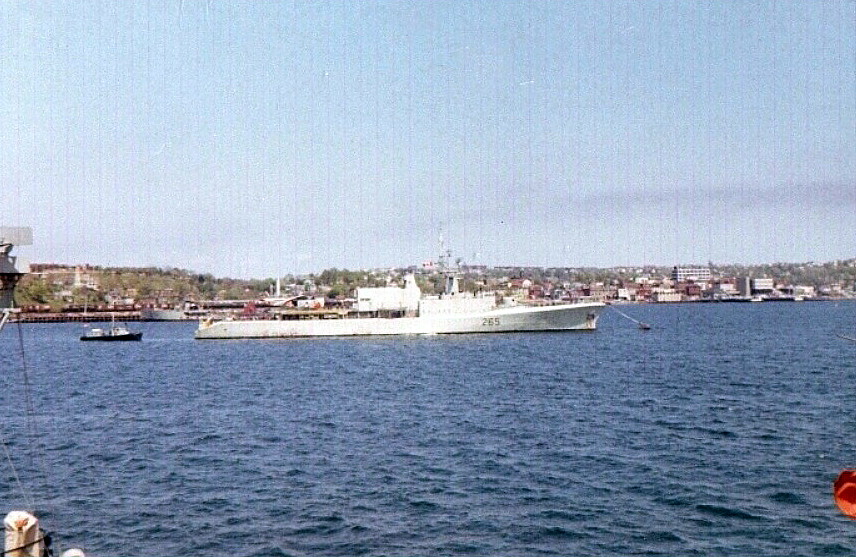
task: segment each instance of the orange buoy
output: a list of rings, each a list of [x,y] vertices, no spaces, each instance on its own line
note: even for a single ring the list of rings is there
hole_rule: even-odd
[[[838,477],[834,484],[834,498],[837,505],[844,514],[851,518],[856,519],[856,470],[843,470]]]

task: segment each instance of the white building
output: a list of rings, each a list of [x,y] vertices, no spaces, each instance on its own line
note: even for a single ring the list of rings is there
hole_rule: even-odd
[[[654,289],[652,295],[652,300],[655,302],[665,303],[670,302],[682,302],[682,294],[674,289]]]
[[[774,280],[771,278],[753,278],[751,288],[753,293],[759,293],[772,292],[774,289]]]
[[[684,282],[688,281],[701,282],[710,281],[712,277],[711,269],[707,267],[681,267],[675,266],[672,271],[671,279],[677,282]]]
[[[720,294],[729,296],[738,294],[738,289],[736,285],[731,283],[719,283],[714,286],[713,291],[716,294]]]

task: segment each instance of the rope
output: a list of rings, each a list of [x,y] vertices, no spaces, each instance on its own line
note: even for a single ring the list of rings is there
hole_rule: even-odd
[[[0,444],[2,444],[6,457],[18,488],[21,492],[29,509],[34,509],[34,503],[28,491],[24,487],[22,483],[15,467],[5,438],[0,437]]]
[[[608,306],[608,307],[627,319],[637,324],[641,327],[647,328],[651,326],[646,323],[644,323],[630,316],[619,310],[612,305]]]
[[[32,498],[28,491],[25,489],[12,459],[8,444],[4,436],[0,432],[0,443],[3,447],[5,456],[13,475],[15,482],[24,498],[28,508],[33,509],[34,507],[34,503]],[[2,318],[0,318],[0,332],[3,329],[11,313],[10,309],[4,309],[2,313]]]
[[[32,391],[29,379],[28,368],[23,337],[23,327],[20,321],[18,323],[18,334],[22,365],[22,371],[24,382],[25,398],[28,428],[35,450],[30,453],[31,458],[35,467],[37,467],[42,474],[43,481],[47,481],[49,477],[46,466],[43,454],[45,450],[44,441],[38,430],[35,418],[36,415],[31,392]],[[32,505],[31,509],[36,509]]]
[[[41,449],[43,449],[42,440],[38,432],[35,421],[35,410],[32,398],[21,322],[18,321],[18,337],[24,383],[25,404],[27,417],[27,429],[32,443],[36,446],[36,451],[30,451],[29,455],[34,468],[38,467],[45,481],[48,476]],[[8,442],[4,436],[0,433],[0,443],[3,447],[4,454],[11,470],[17,487],[20,491],[29,510],[35,511],[35,501],[32,493],[26,489],[14,464]],[[4,311],[4,317],[9,314]]]
[[[26,359],[22,328],[19,321],[17,329],[18,333],[19,347],[21,356],[25,401],[27,417],[27,425],[31,438],[35,438],[36,431],[34,418],[35,412],[34,406],[32,401],[31,390],[29,380],[27,363]]]

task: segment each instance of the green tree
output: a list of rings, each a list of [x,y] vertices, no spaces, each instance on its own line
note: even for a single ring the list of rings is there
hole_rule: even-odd
[[[54,300],[54,293],[52,287],[45,281],[41,278],[32,278],[28,280],[29,277],[25,277],[20,282],[15,291],[15,302],[17,306],[38,305],[51,304]]]

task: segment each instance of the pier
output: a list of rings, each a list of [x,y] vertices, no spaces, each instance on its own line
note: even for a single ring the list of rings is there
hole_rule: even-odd
[[[114,319],[120,321],[140,321],[140,310],[133,311],[113,311],[78,313],[76,312],[18,312],[11,317],[10,321],[22,323],[37,323],[88,322],[105,322]]]

